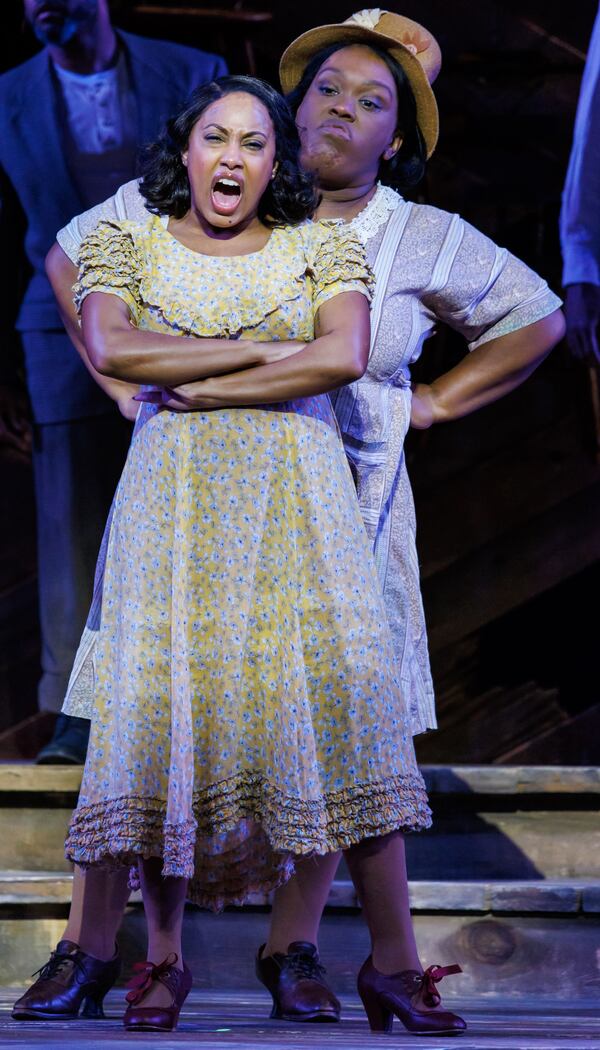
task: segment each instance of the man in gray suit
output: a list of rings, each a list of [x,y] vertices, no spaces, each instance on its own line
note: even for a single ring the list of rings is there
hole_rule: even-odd
[[[39,687],[39,708],[59,712],[90,601],[95,562],[107,513],[128,447],[131,427],[90,377],[64,330],[44,268],[44,259],[58,231],[73,216],[113,194],[119,185],[134,177],[139,146],[155,138],[165,120],[197,86],[227,72],[223,59],[180,45],[138,37],[113,28],[107,0],[24,0],[25,15],[43,49],[28,61],[0,76],[0,200],[4,225],[8,228],[17,210],[25,217],[25,250],[32,271],[16,322],[24,350],[27,383],[33,414],[33,457],[38,527],[39,600],[42,637],[42,676]],[[37,758],[40,763],[84,761],[89,723],[59,714],[53,738]],[[13,253],[17,262],[18,248],[2,237],[2,252]]]

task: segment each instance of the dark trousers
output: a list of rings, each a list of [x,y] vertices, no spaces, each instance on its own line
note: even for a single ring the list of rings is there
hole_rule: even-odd
[[[42,639],[42,674],[38,694],[39,708],[58,712],[62,705],[74,658],[91,601],[95,566],[105,522],[131,439],[131,425],[116,412],[65,422],[36,424],[34,428],[34,448],[33,457],[37,514],[39,601]]]

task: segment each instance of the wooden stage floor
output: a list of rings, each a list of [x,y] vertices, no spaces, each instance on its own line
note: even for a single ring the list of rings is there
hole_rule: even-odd
[[[121,1025],[123,990],[114,992],[105,1000],[109,1019],[99,1022],[81,1021],[48,1024],[41,1022],[14,1022],[10,1017],[10,1007],[17,994],[13,989],[0,991],[0,1047],[29,1048],[93,1050],[129,1050],[133,1047],[159,1047],[163,1050],[192,1047],[213,1050],[363,1050],[387,1047],[438,1050],[600,1050],[600,1018],[597,1006],[571,1008],[538,1000],[529,1002],[464,1002],[460,1009],[469,1024],[469,1032],[457,1037],[416,1037],[408,1035],[396,1020],[393,1035],[370,1034],[360,1003],[356,1000],[343,1000],[343,1021],[338,1025],[316,1025],[294,1026],[266,1020],[266,1000],[263,994],[245,994],[239,997],[194,992],[188,1001],[177,1032],[171,1035],[125,1033]]]

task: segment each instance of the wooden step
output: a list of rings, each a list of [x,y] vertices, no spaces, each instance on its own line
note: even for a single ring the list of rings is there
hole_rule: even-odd
[[[406,837],[409,871],[415,880],[483,880],[600,877],[600,771],[597,767],[455,766],[424,766],[423,770],[434,813],[434,828],[424,833]],[[39,767],[24,763],[0,765],[0,870],[70,871],[63,854],[64,839],[80,782],[81,767]]]
[[[429,793],[455,795],[489,794],[496,795],[596,795],[600,805],[600,767],[543,765],[539,766],[517,765],[503,766],[466,764],[457,766],[439,765],[426,765],[422,769]],[[28,762],[0,763],[0,802],[4,805],[4,796],[11,794],[23,794],[29,796],[50,794],[76,797],[81,781],[82,767],[70,765],[61,766],[43,765],[39,766]]]
[[[410,903],[412,912],[523,914],[551,913],[556,914],[600,914],[600,879],[554,880],[509,880],[501,882],[473,881],[413,881],[409,883]],[[63,872],[19,871],[0,870],[0,908],[9,909],[14,905],[39,906],[59,904],[68,905],[71,898],[72,874]],[[348,880],[335,880],[330,890],[327,906],[330,910],[360,910],[360,905],[352,882]],[[271,896],[266,894],[252,894],[247,907],[264,907],[270,904]],[[130,899],[131,903],[138,903],[142,900],[139,891],[134,891]]]
[[[596,956],[600,932],[600,880],[577,881],[542,880],[535,882],[411,882],[410,889],[416,935],[422,957],[427,963],[459,962],[465,972],[459,979],[444,982],[445,1000],[467,995],[514,995],[515,999],[532,994],[546,999],[587,1000],[599,993]],[[0,985],[22,986],[47,957],[63,933],[68,907],[71,877],[61,873],[4,872],[0,877]],[[267,899],[257,896],[253,905],[214,915],[188,905],[184,926],[184,953],[196,977],[197,988],[219,990],[256,988],[253,961],[258,945],[264,941],[268,923]],[[320,950],[334,988],[343,995],[354,992],[357,969],[369,952],[368,933],[358,907],[353,887],[343,881],[334,884],[321,928]],[[124,961],[123,980],[127,979],[132,962],[145,956],[145,921],[140,903],[129,905],[118,937]]]

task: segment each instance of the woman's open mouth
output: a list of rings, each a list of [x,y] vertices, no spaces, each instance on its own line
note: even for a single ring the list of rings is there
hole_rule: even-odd
[[[240,202],[242,194],[242,186],[238,180],[225,176],[220,176],[213,183],[211,190],[211,197],[213,208],[218,214],[229,215],[235,211]]]

